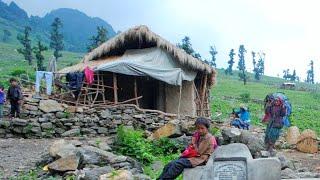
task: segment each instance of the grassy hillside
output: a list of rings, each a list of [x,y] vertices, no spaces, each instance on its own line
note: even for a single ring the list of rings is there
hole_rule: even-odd
[[[18,48],[18,46],[13,44],[1,43],[0,41],[0,82],[7,81],[7,76],[18,69],[21,70],[25,70],[29,75],[34,76],[35,69],[34,66],[29,66],[27,62],[24,59],[22,55],[18,53],[16,49]],[[63,53],[62,51],[63,57],[59,59],[58,63],[58,67],[59,69],[76,63],[81,59],[83,54],[79,53],[75,53],[69,52],[64,51]],[[53,53],[51,50],[50,51],[46,51],[44,54],[45,58],[45,65],[47,66],[49,60]],[[36,60],[34,58],[33,64],[35,65],[36,64]]]
[[[288,97],[293,107],[293,113],[291,117],[292,125],[296,125],[301,129],[305,129],[309,128],[317,131],[318,135],[320,134],[320,90],[319,85],[310,85],[303,83],[297,83],[297,89],[303,90],[307,89],[308,91],[287,90],[279,89],[280,85],[284,80],[278,78],[268,77],[264,77],[261,82],[251,81],[244,87],[243,82],[239,81],[237,75],[230,76],[226,76],[223,71],[219,71],[218,79],[217,85],[213,89],[211,94],[212,100],[211,108],[213,113],[213,118],[216,120],[226,120],[232,111],[232,108],[238,108],[241,103],[244,103],[244,99],[241,99],[241,95],[246,94],[250,94],[250,100],[247,104],[251,112],[251,119],[255,125],[261,125],[260,120],[263,115],[263,104],[259,102],[262,101],[268,93],[279,92],[285,93]]]

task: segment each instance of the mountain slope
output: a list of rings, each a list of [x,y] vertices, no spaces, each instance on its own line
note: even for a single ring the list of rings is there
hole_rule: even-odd
[[[3,34],[3,30],[9,30],[12,34],[10,38],[6,43],[17,43],[16,37],[17,33],[23,33],[24,26],[30,26],[32,29],[31,35],[34,40],[40,39],[49,45],[50,39],[50,35],[51,25],[55,17],[59,17],[63,24],[62,31],[64,39],[65,50],[70,51],[81,52],[85,52],[91,36],[95,35],[97,26],[102,26],[106,28],[108,33],[107,36],[112,37],[116,34],[111,25],[105,21],[99,18],[94,17],[90,17],[83,13],[75,9],[62,8],[60,9],[54,10],[47,14],[43,17],[34,16],[28,17],[27,13],[13,2],[8,5],[0,0],[0,41],[2,41]]]

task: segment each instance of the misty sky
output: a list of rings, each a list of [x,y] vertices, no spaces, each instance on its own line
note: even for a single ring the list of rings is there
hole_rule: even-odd
[[[282,70],[288,68],[293,70],[295,68],[303,81],[306,77],[306,72],[311,59],[315,61],[315,75],[316,81],[320,82],[320,22],[318,19],[320,12],[318,9],[320,1],[314,0],[195,0],[89,0],[14,0],[20,7],[26,10],[29,15],[35,15],[42,16],[54,9],[61,8],[70,8],[77,9],[93,17],[99,17],[110,23],[116,31],[123,31],[133,26],[143,24],[149,26],[150,29],[176,45],[186,34],[190,37],[194,49],[201,54],[204,58],[209,59],[209,45],[215,45],[218,51],[217,60],[218,69],[227,67],[228,55],[231,48],[234,48],[237,52],[240,44],[244,44],[248,52],[246,56],[246,62],[248,70],[252,71],[252,64],[251,51],[262,51],[266,53],[266,67],[265,74],[275,76],[279,75],[282,76]],[[6,2],[11,2],[11,0],[3,0]],[[235,67],[238,61],[237,56]]]

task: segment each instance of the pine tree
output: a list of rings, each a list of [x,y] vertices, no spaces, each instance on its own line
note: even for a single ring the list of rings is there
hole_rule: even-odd
[[[239,50],[238,56],[239,58],[238,67],[239,71],[240,71],[238,75],[239,75],[239,76],[242,81],[243,79],[244,85],[246,85],[248,78],[247,74],[246,73],[245,58],[244,54],[246,53],[246,49],[245,49],[244,45],[240,45]]]
[[[257,63],[255,57],[256,57],[256,53],[254,52],[252,52],[253,64],[254,69],[253,70],[255,79],[259,81],[264,73],[264,62],[265,54],[263,53],[258,53],[259,57],[259,59]]]
[[[47,50],[48,48],[44,45],[40,42],[42,41],[38,41],[37,46],[33,48],[33,52],[35,53],[35,56],[37,60],[37,70],[40,71],[45,71],[46,68],[44,66],[44,62],[43,64],[44,59],[44,55],[43,57],[42,52]]]
[[[228,62],[229,66],[228,67],[225,71],[226,74],[232,75],[233,73],[233,68],[232,70],[233,66],[234,62],[235,64],[234,59],[235,52],[234,54],[234,49],[231,49],[229,54],[230,60]]]
[[[32,52],[30,36],[31,28],[27,26],[26,26],[24,30],[24,34],[23,35],[19,34],[17,37],[18,41],[22,44],[23,48],[21,48],[17,49],[18,53],[22,54],[24,57],[27,62],[28,60],[29,65],[32,65],[32,58],[33,60]]]
[[[283,71],[283,78],[286,80],[290,79],[291,74],[290,76],[290,70],[288,69],[284,70]]]
[[[51,35],[50,40],[51,38],[50,47],[50,48],[54,49],[54,57],[58,60],[59,57],[62,57],[62,54],[59,52],[62,51],[64,47],[63,40],[63,36],[61,32],[60,33],[60,28],[64,27],[63,26],[62,22],[61,22],[60,18],[55,18],[52,24],[51,25]]]
[[[212,47],[214,46],[210,46],[210,51],[209,51],[211,55],[212,59],[211,57],[210,65],[213,67],[216,67],[216,56],[218,53],[215,47],[216,46]]]
[[[309,66],[310,66],[310,70],[307,71],[307,78],[306,82],[309,83],[314,84],[314,64],[313,60],[311,60]]]
[[[182,39],[182,43],[181,44],[179,43],[178,42],[177,46],[182,49],[187,53],[193,56],[195,56],[196,53],[195,52],[193,48],[192,47],[192,43],[191,45],[190,38],[187,36],[186,36]]]
[[[296,81],[297,77],[296,74],[296,70],[294,68],[292,75],[290,77],[290,81]]]
[[[97,29],[97,34],[96,36],[92,36],[90,39],[91,42],[89,46],[87,47],[88,51],[89,52],[101,45],[103,43],[107,41],[108,40],[107,35],[107,29],[102,26],[98,26]]]

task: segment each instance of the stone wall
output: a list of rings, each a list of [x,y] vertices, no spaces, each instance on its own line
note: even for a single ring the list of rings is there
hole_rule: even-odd
[[[61,104],[53,100],[41,100],[29,98],[26,98],[24,102],[21,118],[17,118],[10,120],[5,118],[0,121],[0,137],[5,138],[15,137],[36,138],[66,137],[69,136],[80,136],[84,135],[88,136],[105,135],[110,135],[115,134],[118,126],[123,125],[128,127],[141,129],[152,132],[170,121],[176,118],[159,112],[146,112],[130,105],[119,105],[119,106],[100,109],[85,107],[77,107]],[[184,119],[189,117],[184,117]]]

